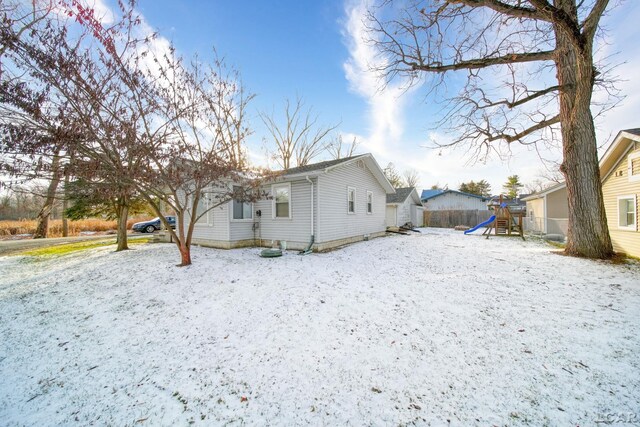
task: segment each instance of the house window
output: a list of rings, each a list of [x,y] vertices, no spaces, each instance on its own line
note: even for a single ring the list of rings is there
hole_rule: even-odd
[[[348,213],[351,214],[355,214],[355,207],[356,193],[356,189],[352,187],[348,187],[347,196],[347,201]]]
[[[212,200],[212,196],[208,193],[203,192],[200,196],[196,210],[196,224],[201,225],[212,225],[213,223]]]
[[[373,198],[373,192],[369,191],[367,191],[367,214],[372,214]]]
[[[618,198],[618,225],[620,229],[636,230],[636,196],[622,196]]]
[[[629,154],[628,159],[628,178],[630,182],[640,181],[640,152]]]
[[[253,219],[253,204],[249,202],[246,202],[235,200],[232,201],[233,218],[234,220]],[[233,187],[234,193],[240,192],[241,188],[239,187]]]
[[[530,222],[534,222],[534,211],[531,209],[529,212],[529,218]]]
[[[291,218],[291,204],[290,200],[291,192],[291,187],[289,182],[285,184],[280,184],[272,186],[273,204],[273,218]]]

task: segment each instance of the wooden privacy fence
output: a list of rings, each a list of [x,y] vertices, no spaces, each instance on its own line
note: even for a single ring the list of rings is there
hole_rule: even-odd
[[[451,228],[460,225],[472,227],[488,219],[493,213],[493,211],[487,210],[448,210],[428,211],[424,210],[424,222],[426,227]]]

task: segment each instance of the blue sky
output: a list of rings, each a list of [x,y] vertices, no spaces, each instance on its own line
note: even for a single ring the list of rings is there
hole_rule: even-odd
[[[367,0],[285,1],[208,1],[140,0],[138,7],[147,24],[158,31],[161,36],[174,43],[179,53],[187,57],[196,53],[205,59],[213,47],[239,70],[246,87],[257,95],[250,108],[252,128],[256,131],[249,141],[250,157],[256,163],[267,164],[262,141],[267,135],[258,114],[262,112],[281,111],[285,98],[301,97],[320,117],[319,122],[326,124],[340,123],[338,130],[348,138],[355,135],[362,142],[358,152],[372,152],[382,167],[392,161],[400,171],[411,168],[420,171],[420,188],[427,188],[436,183],[456,188],[464,181],[486,179],[490,182],[494,193],[499,192],[508,175],[518,174],[525,183],[537,179],[544,168],[535,151],[530,148],[514,145],[508,161],[493,159],[484,164],[471,162],[464,146],[456,150],[442,151],[425,148],[431,138],[446,140],[447,136],[431,130],[438,116],[437,99],[426,97],[426,87],[421,87],[405,92],[393,85],[383,92],[379,92],[377,80],[365,71],[367,62],[373,53],[361,40],[361,19]],[[640,66],[640,45],[637,41],[637,24],[640,20],[640,1],[627,0],[611,10],[602,21],[609,30],[599,55],[615,54],[613,62],[624,63],[618,67],[616,74],[624,80],[618,85],[627,97],[622,104],[597,122],[599,144],[604,145],[621,129],[640,126],[640,85],[635,77]],[[544,152],[546,158],[559,158],[560,152]]]

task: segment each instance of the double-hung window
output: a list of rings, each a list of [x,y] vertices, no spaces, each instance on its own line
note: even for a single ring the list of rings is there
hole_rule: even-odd
[[[371,191],[367,191],[366,195],[367,197],[366,210],[367,214],[372,214],[373,206],[373,192]]]
[[[249,202],[244,202],[241,200],[236,200],[234,199],[232,203],[233,211],[233,220],[249,220],[253,218],[253,204]],[[242,189],[239,187],[233,187],[234,193],[239,193]]]
[[[347,210],[348,214],[355,214],[356,196],[356,189],[352,187],[348,187],[347,190]]]
[[[272,190],[273,202],[272,206],[274,218],[291,218],[291,186],[289,182],[284,184],[276,184],[272,186]]]
[[[621,229],[636,231],[637,230],[636,223],[637,219],[636,196],[619,196],[618,199],[618,227]]]

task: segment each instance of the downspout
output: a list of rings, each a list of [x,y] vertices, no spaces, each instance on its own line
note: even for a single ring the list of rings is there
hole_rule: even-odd
[[[310,220],[310,242],[308,246],[299,254],[304,255],[312,253],[312,249],[314,242],[314,185],[312,180],[307,176],[304,178],[311,184],[310,199],[310,213],[311,211]]]

